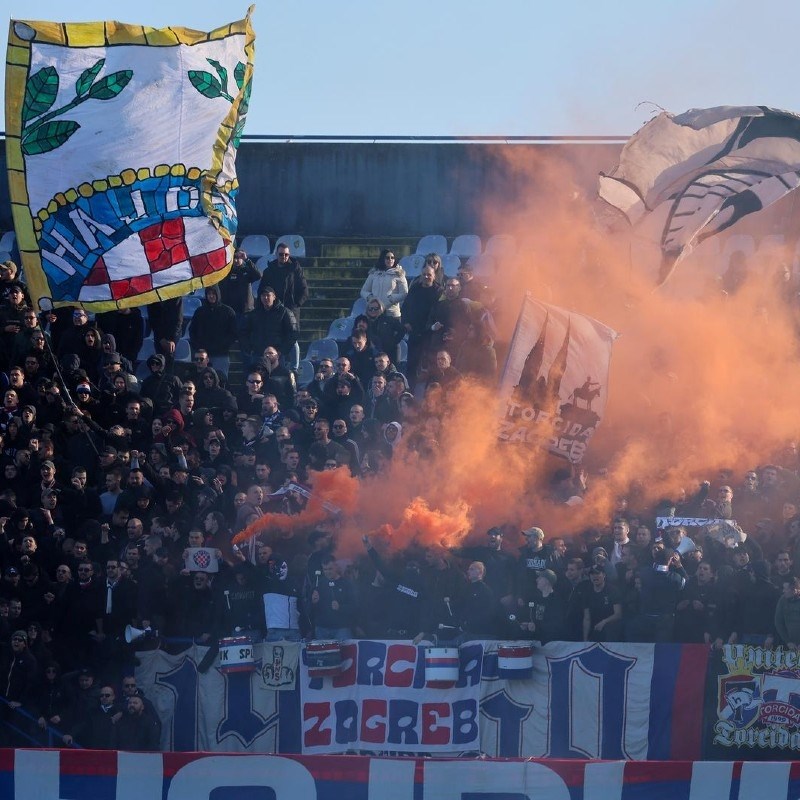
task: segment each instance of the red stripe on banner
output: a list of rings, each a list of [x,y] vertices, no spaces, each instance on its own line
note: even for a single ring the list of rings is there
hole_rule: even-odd
[[[14,768],[14,749],[1,748],[0,751],[0,772],[13,772]]]
[[[61,751],[60,762],[60,774],[65,775],[86,775],[115,777],[117,773],[117,751],[76,750],[66,749]]]
[[[693,762],[689,761],[678,762],[666,761],[628,761],[625,768],[624,779],[625,784],[644,784],[656,781],[663,781],[678,782],[685,781],[690,782],[692,777]]]
[[[701,753],[703,729],[702,723],[709,650],[707,645],[684,645],[681,649],[681,655],[675,687],[675,695],[673,701],[672,717],[671,758],[675,760],[686,760],[690,761]]]

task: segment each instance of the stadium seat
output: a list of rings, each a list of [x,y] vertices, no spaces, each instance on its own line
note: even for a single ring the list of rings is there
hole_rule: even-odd
[[[456,275],[461,264],[461,260],[457,255],[451,254],[442,255],[442,266],[445,276],[454,276]]]
[[[397,365],[396,365],[401,372],[404,372],[405,368],[407,364],[408,354],[408,343],[404,337],[399,343],[399,361]]]
[[[495,277],[497,266],[497,257],[491,254],[484,253],[480,255],[470,257],[467,262],[473,269],[475,276],[486,279]]]
[[[273,251],[273,257],[276,253],[278,245],[287,245],[289,248],[291,256],[304,257],[306,256],[306,246],[303,236],[296,234],[290,234],[279,237],[275,244],[275,247]]]
[[[486,244],[484,254],[502,257],[508,256],[512,257],[516,255],[518,249],[516,240],[513,236],[500,234],[490,237]]]
[[[350,313],[350,317],[354,318],[358,316],[366,313],[366,300],[362,297],[359,296],[354,302]]]
[[[297,374],[297,383],[300,388],[304,387],[313,381],[315,372],[314,365],[310,360],[304,359],[299,364],[299,368]]]
[[[482,249],[482,244],[479,236],[471,234],[458,235],[453,241],[450,250],[450,254],[458,256],[462,258],[466,258],[480,254]]]
[[[338,318],[333,320],[329,328],[328,334],[328,338],[340,342],[346,341],[349,337],[353,327],[354,319],[353,317]]]
[[[140,384],[144,382],[144,380],[152,373],[147,365],[146,360],[144,360],[138,365],[135,371],[135,376]]]
[[[141,362],[145,362],[151,355],[155,354],[155,344],[151,335],[143,340],[143,343],[138,355],[138,360]]]
[[[447,243],[446,238],[442,235],[426,235],[421,238],[417,244],[416,253],[423,255],[430,253],[436,253],[440,255],[447,253]]]
[[[177,342],[174,357],[175,361],[190,362],[192,358],[192,354],[190,344],[188,338],[182,338]]]
[[[329,358],[335,360],[339,354],[338,344],[334,339],[330,338],[313,340],[310,344],[305,359],[315,363],[324,358]]]
[[[263,273],[267,267],[275,258],[270,254],[261,257],[256,261],[253,262],[259,272]]]
[[[239,246],[239,249],[242,249],[254,263],[260,258],[269,255],[271,251],[269,238],[264,235],[249,235],[244,237]]]
[[[183,310],[184,320],[191,320],[196,312],[201,306],[203,301],[202,296],[191,294],[183,297],[183,304],[182,302]]]
[[[425,261],[425,254],[416,253],[414,254],[405,256],[400,259],[400,264],[403,268],[408,278],[414,278],[420,275]]]

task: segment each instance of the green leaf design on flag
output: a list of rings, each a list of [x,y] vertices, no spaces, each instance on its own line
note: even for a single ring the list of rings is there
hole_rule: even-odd
[[[232,144],[235,149],[238,149],[244,129],[245,124],[245,120],[242,118],[240,118],[235,127],[233,133],[232,140]]]
[[[34,128],[23,136],[21,144],[23,154],[28,155],[34,155],[48,152],[53,150],[65,143],[80,127],[77,122],[69,120],[52,120]]]
[[[125,87],[130,81],[133,75],[133,70],[121,70],[106,76],[92,85],[88,95],[91,99],[107,100],[117,96]]]
[[[189,70],[188,73],[190,81],[195,88],[204,96],[211,99],[217,98],[223,95],[222,87],[218,79],[210,73],[206,71],[194,70]]]
[[[59,86],[59,77],[55,68],[51,66],[42,69],[30,76],[27,82],[22,112],[22,120],[23,126],[30,120],[48,111],[56,100]]]
[[[91,67],[82,72],[76,84],[76,95],[80,97],[86,94],[97,76],[105,64],[105,59],[101,58]]]
[[[206,58],[207,62],[215,69],[220,79],[220,85],[227,91],[228,79],[228,74],[227,69],[222,66],[219,62],[210,58]]]
[[[245,74],[246,70],[246,66],[243,62],[238,62],[235,68],[234,73],[234,78],[238,88],[241,90],[244,83]]]
[[[246,85],[244,90],[242,99],[240,103],[239,110],[239,116],[243,117],[248,113],[250,97],[251,93],[252,81],[249,81]]]

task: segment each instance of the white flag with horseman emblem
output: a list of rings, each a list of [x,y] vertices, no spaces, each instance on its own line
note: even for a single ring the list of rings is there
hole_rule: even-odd
[[[676,116],[663,112],[643,126],[624,146],[618,166],[609,174],[599,176],[599,196],[624,215],[643,240],[657,244],[660,251],[659,285],[666,280],[679,262],[695,245],[735,224],[741,218],[765,208],[800,186],[800,115],[764,107],[724,107],[693,109]]]
[[[10,25],[6,80],[6,148],[14,223],[26,278],[34,301],[49,299],[56,305],[80,305],[97,312],[180,296],[223,279],[231,264],[237,221],[235,203],[238,187],[235,164],[252,86],[254,35],[248,17],[208,33],[174,27],[159,29],[115,22],[67,23],[12,21]]]
[[[501,380],[501,395],[505,402],[505,413],[500,425],[499,437],[502,441],[521,442],[543,447],[550,452],[573,463],[581,463],[590,439],[602,419],[606,404],[612,344],[619,334],[607,326],[585,315],[535,300],[526,293]]]

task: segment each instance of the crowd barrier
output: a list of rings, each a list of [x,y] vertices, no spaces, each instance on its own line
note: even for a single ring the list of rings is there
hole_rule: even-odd
[[[359,756],[212,755],[197,753],[142,754],[93,751],[17,750],[0,750],[0,797],[16,800],[71,798],[91,798],[95,800],[251,800],[268,797],[278,800],[499,800],[700,800],[786,800],[800,795],[800,764],[788,762],[604,762],[541,760],[383,758]]]

